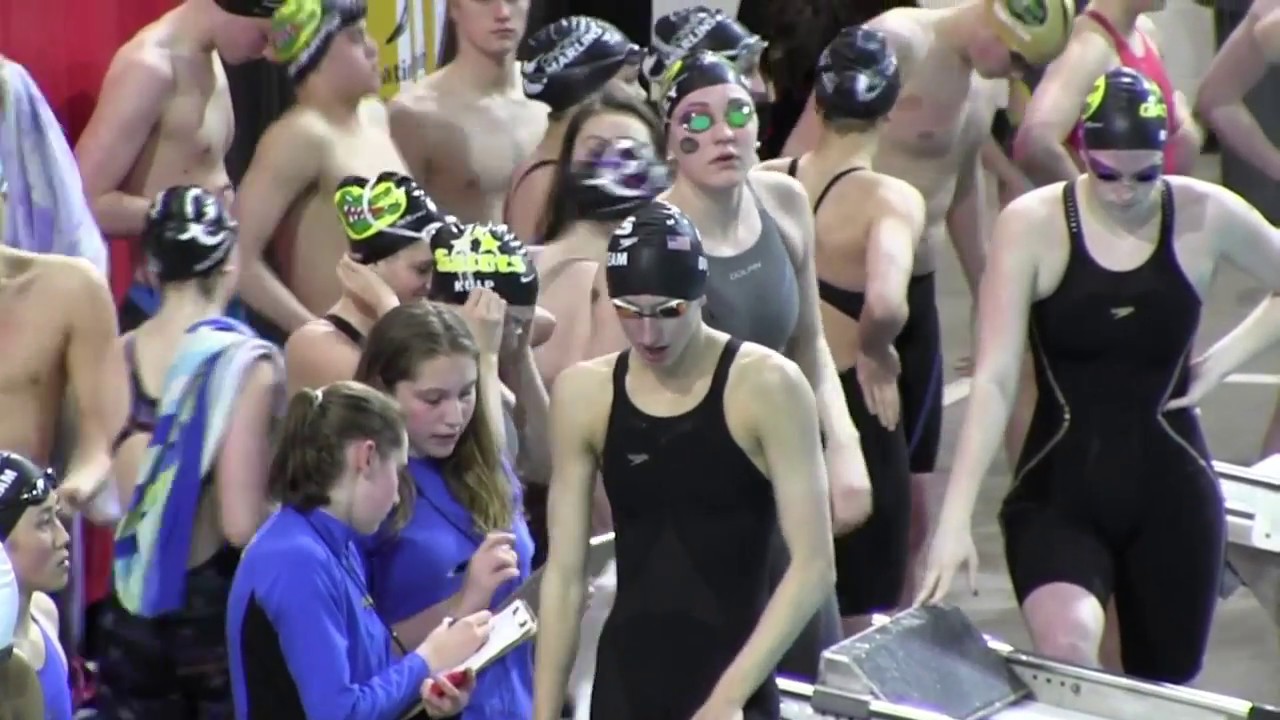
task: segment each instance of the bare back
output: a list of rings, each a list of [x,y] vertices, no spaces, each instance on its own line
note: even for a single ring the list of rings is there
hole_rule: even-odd
[[[390,136],[385,107],[375,98],[369,98],[361,105],[357,122],[350,127],[336,127],[315,111],[299,105],[278,122],[297,124],[300,132],[316,133],[321,154],[318,174],[303,194],[295,199],[277,231],[278,253],[284,263],[283,280],[306,309],[319,316],[340,299],[342,290],[334,268],[347,250],[348,242],[334,206],[333,197],[339,182],[350,174],[372,179],[387,171],[407,173],[407,168]]]
[[[556,317],[556,328],[548,340],[534,350],[536,363],[544,383],[550,389],[561,371],[576,363],[617,351],[627,344],[614,310],[609,304],[603,280],[603,255],[607,238],[588,237],[583,233],[569,235],[545,247],[534,260],[541,279],[539,304]]]
[[[4,349],[6,360],[0,368],[0,405],[6,409],[0,420],[0,447],[20,453],[41,463],[49,462],[64,394],[68,383],[67,355],[78,305],[76,296],[68,294],[67,270],[63,265],[68,259],[56,256],[41,256],[9,250],[0,256],[0,348]]]
[[[878,16],[869,25],[886,33],[899,56],[905,80],[898,101],[889,114],[873,164],[876,170],[910,182],[925,198],[927,211],[926,234],[916,257],[915,274],[923,274],[937,269],[935,255],[944,237],[946,216],[955,196],[961,168],[976,161],[981,145],[987,139],[1000,94],[999,82],[978,77],[975,72],[958,64],[952,54],[937,43],[934,26],[939,16],[936,11],[917,8],[899,8]]]
[[[442,208],[466,222],[502,222],[505,197],[515,171],[533,155],[547,127],[547,110],[542,104],[527,99],[517,90],[510,93],[481,97],[468,88],[460,88],[447,67],[405,90],[392,101],[392,124],[397,143],[411,169],[413,175]]]

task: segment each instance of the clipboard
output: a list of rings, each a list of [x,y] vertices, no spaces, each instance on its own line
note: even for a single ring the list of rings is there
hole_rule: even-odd
[[[537,631],[537,621],[528,604],[521,600],[516,600],[494,615],[491,620],[491,632],[485,643],[471,656],[465,661],[443,674],[448,675],[461,671],[468,671],[478,673],[533,637]],[[402,720],[415,720],[426,717],[425,707],[417,702],[409,712],[402,716]]]
[[[590,538],[587,551],[586,574],[588,581],[599,576],[614,558],[615,554],[614,542],[616,537],[613,531]],[[538,607],[541,582],[545,566],[536,571],[519,587],[511,595],[506,602],[508,604],[523,600],[536,615]]]

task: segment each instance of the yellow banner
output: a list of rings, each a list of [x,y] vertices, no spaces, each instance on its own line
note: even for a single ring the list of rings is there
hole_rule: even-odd
[[[411,83],[435,69],[440,46],[441,30],[444,25],[447,0],[368,0],[367,24],[370,34],[377,46],[382,77],[380,95],[386,100],[397,94],[402,83]]]

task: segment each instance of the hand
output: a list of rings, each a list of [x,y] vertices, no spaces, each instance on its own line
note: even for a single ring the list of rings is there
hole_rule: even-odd
[[[925,571],[915,605],[939,603],[946,597],[956,573],[962,565],[967,565],[968,577],[971,592],[977,594],[978,555],[972,537],[970,526],[967,521],[955,522],[943,516],[938,525],[928,551]]]
[[[1219,385],[1225,374],[1213,367],[1210,358],[1206,356],[1191,362],[1188,368],[1188,383],[1186,393],[1180,397],[1169,400],[1164,407],[1164,411],[1168,411],[1198,406],[1200,402],[1208,393]]]
[[[859,527],[871,516],[873,499],[868,471],[860,447],[856,446],[845,451],[833,453],[829,450],[827,454],[827,461],[833,532],[835,536],[841,536]]]
[[[891,431],[896,428],[900,418],[900,398],[898,386],[898,379],[901,372],[900,360],[895,348],[890,344],[886,351],[874,353],[859,352],[854,365],[857,379],[861,387],[864,401],[868,409],[886,429]]]
[[[337,267],[337,275],[343,289],[355,299],[369,307],[379,317],[398,305],[399,301],[393,290],[377,274],[370,266],[356,261],[348,254],[344,254]]]
[[[695,714],[691,720],[744,720],[744,715],[743,710],[739,707],[734,707],[718,702],[713,699],[704,704]]]
[[[487,639],[491,631],[491,612],[481,611],[457,620],[446,619],[432,631],[415,652],[424,659],[432,672],[438,673],[442,671],[455,668],[473,655]]]
[[[82,471],[67,474],[55,491],[60,508],[75,513],[85,512],[89,506],[108,486],[107,477],[95,478],[92,473]]]
[[[422,684],[420,691],[422,702],[429,718],[443,718],[459,714],[469,701],[471,693],[474,688],[475,674],[469,670],[456,673],[446,673],[429,679]]]
[[[483,355],[496,355],[501,351],[506,312],[506,302],[489,288],[477,288],[471,292],[460,311],[473,335],[478,351]]]
[[[514,548],[515,536],[509,533],[494,532],[488,534],[468,562],[462,593],[467,607],[487,608],[497,588],[506,582],[519,576],[518,556]]]

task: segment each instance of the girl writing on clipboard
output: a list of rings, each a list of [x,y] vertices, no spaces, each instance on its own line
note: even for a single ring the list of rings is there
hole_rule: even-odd
[[[411,514],[402,528],[382,534],[368,550],[370,581],[374,602],[406,643],[416,642],[445,618],[499,607],[531,573],[533,543],[524,515],[520,483],[502,458],[497,437],[501,409],[494,411],[486,389],[497,387],[497,354],[501,350],[505,313],[497,296],[480,299],[473,332],[456,309],[433,301],[401,305],[384,315],[370,331],[355,378],[387,393],[398,405],[406,427],[412,488],[402,490],[402,500]],[[532,653],[529,644],[521,644],[479,672],[463,720],[509,720],[532,717]],[[493,295],[491,290],[475,290],[483,295]]]
[[[406,458],[405,430],[397,407],[380,392],[346,380],[317,391],[304,389],[292,398],[269,473],[269,490],[283,508],[265,523],[246,548],[232,584],[227,613],[227,640],[236,718],[397,720],[421,702],[428,718],[455,716],[465,705],[472,678],[466,674],[456,686],[442,676],[469,658],[489,635],[490,614],[484,611],[438,626],[410,651],[383,621],[369,595],[364,564],[356,541],[378,530],[398,500],[398,474]]]

